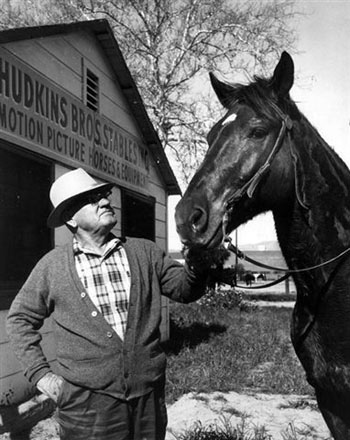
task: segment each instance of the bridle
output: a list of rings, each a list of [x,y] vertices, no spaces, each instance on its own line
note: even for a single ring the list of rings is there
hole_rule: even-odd
[[[285,272],[283,276],[272,282],[257,286],[246,287],[244,286],[235,286],[246,289],[254,289],[265,288],[279,283],[287,279],[291,274],[305,272],[317,269],[327,265],[338,260],[348,253],[350,252],[350,247],[346,249],[336,256],[328,260],[317,265],[312,266],[299,269],[290,269],[271,266],[257,261],[249,257],[239,250],[233,243],[226,230],[230,214],[234,207],[234,205],[246,195],[250,198],[252,198],[257,187],[266,173],[269,169],[274,158],[280,149],[286,132],[291,130],[293,126],[293,123],[290,117],[280,112],[282,121],[280,129],[274,145],[265,162],[249,180],[230,197],[226,203],[222,224],[223,234],[223,243],[227,243],[227,249],[235,254],[239,258],[248,261],[257,266],[281,272]]]
[[[232,240],[227,233],[227,225],[229,220],[229,216],[234,207],[234,205],[246,195],[250,198],[252,198],[257,187],[266,173],[269,169],[274,158],[280,149],[286,132],[292,129],[293,123],[289,116],[279,111],[282,120],[281,127],[273,147],[265,162],[252,177],[239,189],[230,197],[226,203],[224,216],[222,221],[223,245],[227,244],[227,249],[236,254],[238,258],[243,258],[258,266],[267,268],[285,273],[282,277],[272,282],[257,286],[243,286],[237,285],[236,280],[231,283],[236,287],[244,289],[260,289],[272,286],[288,279],[290,275],[298,273],[310,271],[321,268],[334,262],[340,259],[339,263],[332,272],[328,278],[328,280],[318,297],[318,301],[316,305],[315,312],[310,314],[310,317],[300,332],[294,344],[297,351],[311,330],[316,321],[318,307],[322,299],[326,293],[337,271],[345,259],[341,260],[344,257],[350,252],[350,246],[334,257],[317,265],[312,266],[299,269],[288,269],[269,266],[263,263],[258,262],[244,255],[237,247],[233,245]],[[306,207],[301,203],[304,208]]]
[[[232,212],[234,205],[246,195],[250,198],[252,198],[257,187],[266,173],[269,169],[274,158],[280,149],[286,131],[292,129],[293,123],[289,116],[281,113],[281,121],[282,119],[281,127],[273,147],[266,160],[264,163],[250,179],[230,197],[226,203],[222,224],[223,234],[223,242],[227,244],[227,249],[232,252],[235,253],[238,258],[247,260],[258,266],[276,270],[277,268],[263,264],[251,259],[242,253],[238,248],[233,245],[231,237],[227,234],[226,229],[230,213]],[[245,287],[235,284],[236,287],[254,289],[269,287],[285,280],[290,276],[288,269],[279,269],[277,270],[282,270],[286,272],[286,274],[278,279],[270,283],[265,283],[264,285]]]
[[[281,127],[273,147],[267,158],[265,162],[249,180],[230,197],[226,203],[226,213],[228,214],[233,208],[234,204],[242,198],[246,193],[249,198],[252,198],[257,187],[263,177],[269,169],[274,158],[280,149],[286,130],[291,130],[293,125],[291,118],[287,115],[281,114],[282,118],[282,122]]]

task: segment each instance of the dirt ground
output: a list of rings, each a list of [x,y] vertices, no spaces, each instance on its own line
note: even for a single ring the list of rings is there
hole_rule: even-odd
[[[169,421],[166,440],[175,440],[178,435],[200,423],[204,426],[214,424],[223,427],[224,423],[228,421],[234,426],[241,424],[243,419],[249,433],[254,433],[254,428],[264,426],[273,440],[282,440],[288,438],[293,438],[303,440],[325,440],[331,438],[328,430],[317,408],[316,403],[313,399],[302,396],[291,395],[287,396],[256,393],[247,391],[246,395],[233,392],[227,393],[218,392],[209,394],[187,394],[173,404],[168,407]],[[27,437],[16,437],[15,440],[58,440],[57,426],[53,416],[38,423]],[[12,438],[7,434],[0,435],[0,440],[8,440]]]
[[[291,395],[287,396],[256,393],[248,391],[245,395],[233,392],[228,393],[194,394],[185,395],[168,409],[169,421],[167,440],[175,440],[178,434],[200,422],[204,426],[214,424],[222,427],[228,421],[234,426],[241,424],[243,420],[250,434],[254,432],[254,428],[264,426],[273,440],[282,440],[288,438],[293,438],[303,440],[325,440],[331,438],[325,423],[317,408],[315,400],[304,396]]]

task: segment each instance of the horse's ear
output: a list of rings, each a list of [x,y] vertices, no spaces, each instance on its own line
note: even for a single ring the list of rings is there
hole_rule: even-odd
[[[224,107],[228,107],[228,106],[232,99],[235,90],[233,86],[229,84],[219,80],[211,71],[209,74],[212,86],[220,102]]]
[[[291,57],[285,50],[282,54],[280,59],[274,71],[272,79],[272,85],[279,98],[283,98],[287,96],[294,83],[294,65],[293,61]]]

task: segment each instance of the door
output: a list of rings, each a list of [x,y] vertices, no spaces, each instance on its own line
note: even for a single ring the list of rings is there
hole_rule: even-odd
[[[142,195],[126,190],[122,190],[122,235],[126,236],[144,238],[155,241],[155,198]]]

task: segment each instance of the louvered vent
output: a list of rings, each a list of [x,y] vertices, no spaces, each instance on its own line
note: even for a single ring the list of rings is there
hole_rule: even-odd
[[[87,107],[88,107],[94,111],[98,111],[99,109],[99,79],[91,70],[87,68],[86,71],[86,103]]]

